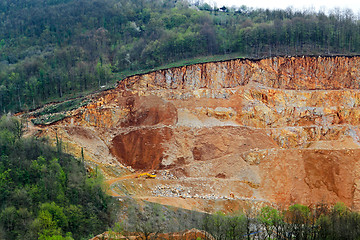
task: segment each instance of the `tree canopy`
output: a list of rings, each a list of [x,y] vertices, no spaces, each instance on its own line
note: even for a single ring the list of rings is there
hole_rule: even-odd
[[[46,102],[67,98],[98,89],[103,89],[103,86],[113,84],[124,76],[142,70],[149,70],[172,62],[204,56],[235,53],[239,56],[260,57],[279,55],[328,54],[358,54],[360,50],[360,27],[359,20],[351,10],[335,9],[328,14],[306,10],[294,10],[290,8],[283,10],[253,9],[245,6],[238,8],[217,8],[205,3],[190,3],[185,0],[54,0],[47,1],[28,0],[24,1],[0,1],[0,15],[2,20],[0,26],[0,113],[36,108]]]
[[[18,119],[3,116],[0,120],[0,239],[41,239],[82,239],[102,232],[108,228],[114,219],[112,212],[114,206],[112,198],[104,193],[100,179],[97,175],[88,176],[83,162],[62,152],[60,148],[55,149],[44,142],[33,138],[21,138],[22,126]]]

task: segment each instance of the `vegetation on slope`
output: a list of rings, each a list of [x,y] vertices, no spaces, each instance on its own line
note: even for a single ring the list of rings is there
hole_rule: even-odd
[[[292,205],[287,209],[281,210],[268,206],[263,207],[259,212],[253,210],[250,206],[244,212],[227,214],[220,212],[213,214],[177,212],[177,216],[171,216],[179,219],[179,223],[168,218],[168,213],[162,209],[165,206],[153,205],[149,205],[141,211],[137,209],[137,213],[129,211],[130,215],[128,220],[122,224],[115,224],[114,232],[121,232],[124,236],[135,235],[142,239],[162,239],[159,234],[163,232],[174,232],[186,229],[196,228],[204,230],[209,233],[217,240],[264,239],[292,239],[297,240],[306,239],[310,240],[341,239],[359,239],[360,235],[360,214],[349,210],[343,203],[338,203],[332,207],[321,204],[316,205],[310,208],[306,206],[298,204]],[[168,239],[172,239],[170,234]]]
[[[191,59],[215,55],[248,56],[262,57],[283,54],[289,55],[310,54],[351,54],[360,52],[360,23],[350,10],[335,10],[327,16],[324,12],[299,11],[290,9],[278,10],[250,9],[244,6],[238,9],[214,8],[206,4],[190,4],[185,0],[59,0],[44,1],[36,0],[24,1],[0,1],[0,15],[2,20],[0,26],[0,113],[37,108],[46,102],[72,97],[110,85],[126,75],[189,59],[186,63],[192,63]]]
[[[94,234],[98,234],[107,229],[114,219],[112,212],[114,205],[111,198],[104,193],[100,176],[93,174],[89,177],[85,168],[84,163],[61,151],[61,144],[55,149],[40,140],[22,137],[22,125],[17,119],[3,116],[0,121],[0,239],[42,239],[85,239]]]
[[[358,227],[360,223],[360,214],[349,210],[343,203],[338,203],[331,208],[327,205],[321,204],[316,205],[311,208],[299,204],[295,204],[284,210],[279,210],[269,206],[263,207],[259,213],[255,213],[250,210],[243,214],[225,215],[221,213],[208,216],[203,227],[217,239],[313,239],[319,240],[326,239],[358,239],[360,236],[360,232]]]

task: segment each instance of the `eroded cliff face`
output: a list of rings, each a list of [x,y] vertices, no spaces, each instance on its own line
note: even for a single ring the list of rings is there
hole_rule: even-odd
[[[125,167],[147,171],[156,170],[161,178],[145,181],[143,196],[169,197],[163,186],[176,189],[181,185],[181,189],[173,197],[216,199],[227,197],[277,203],[284,205],[295,203],[312,204],[323,202],[332,204],[339,201],[360,209],[360,147],[359,143],[360,129],[360,57],[276,57],[262,60],[239,59],[221,62],[207,63],[168,69],[130,77],[120,82],[116,88],[99,94],[86,106],[72,112],[70,117],[42,130],[51,137],[57,132],[67,144],[68,150],[79,155],[83,148],[86,159],[102,166]]]

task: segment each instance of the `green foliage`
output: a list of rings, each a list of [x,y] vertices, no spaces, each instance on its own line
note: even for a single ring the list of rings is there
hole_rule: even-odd
[[[46,236],[42,239],[47,240],[74,240],[71,235],[72,234],[68,234],[64,237],[60,235]]]
[[[122,233],[124,231],[124,227],[122,223],[118,222],[116,224],[115,222],[113,229],[112,227],[111,231],[117,233]]]
[[[222,12],[206,3],[195,2],[196,9],[186,0],[177,1],[109,0],[56,0],[50,1],[29,0],[10,5],[5,1],[0,2],[0,15],[4,20],[0,27],[0,113],[14,111],[34,109],[46,103],[80,96],[93,91],[110,87],[117,81],[125,76],[154,69],[169,64],[180,65],[184,60],[221,55],[226,59],[236,56],[260,57],[278,55],[327,54],[358,54],[360,49],[360,38],[359,23],[351,10],[334,10],[328,16],[321,12],[304,11],[251,9],[244,6],[240,8],[227,8]]]
[[[61,236],[61,228],[57,226],[57,223],[53,218],[52,214],[47,211],[44,211],[40,210],[39,214],[38,212],[38,217],[34,220],[32,225],[33,229],[37,232],[39,236],[38,240],[43,240],[48,238],[52,236]]]
[[[261,225],[263,225],[269,238],[275,233],[276,233],[276,237],[279,238],[281,233],[280,232],[284,225],[284,217],[282,213],[276,209],[269,206],[264,206],[261,210],[258,216],[258,219]]]
[[[48,125],[61,120],[65,118],[66,116],[67,115],[63,114],[59,113],[61,114],[54,114],[42,116],[31,120],[33,124],[38,125]]]
[[[15,119],[8,116],[2,116],[2,118],[0,120],[0,124],[1,136],[5,136],[4,141],[6,142],[15,143],[16,140],[20,139],[23,133],[23,126],[20,120],[19,119]]]
[[[343,215],[347,213],[348,211],[348,209],[344,203],[340,202],[336,203],[333,207],[333,212],[339,215]]]
[[[67,116],[66,113],[68,111],[74,110],[87,104],[89,101],[83,98],[78,98],[80,99],[76,99],[63,102],[55,104],[52,104],[36,111],[31,115],[37,118],[32,119],[32,122],[36,125],[47,125],[63,119]]]
[[[294,204],[289,207],[288,214],[288,220],[292,222],[292,223],[296,223],[300,224],[307,223],[310,217],[310,209],[306,206],[299,204]]]
[[[235,214],[227,215],[221,212],[218,212],[212,215],[208,215],[204,220],[204,229],[215,237],[215,239],[239,239],[246,234],[246,218],[244,214]]]
[[[266,225],[271,226],[272,226],[282,221],[283,221],[283,217],[280,212],[276,209],[269,206],[266,206],[262,208],[258,217],[259,220]]]
[[[110,196],[105,194],[101,177],[88,177],[83,162],[51,147],[39,140],[16,137],[19,132],[18,120],[6,116],[0,119],[0,136],[13,136],[3,139],[0,143],[1,154],[0,159],[0,227],[1,239],[64,239],[68,240],[81,238],[100,233],[106,230],[113,220],[113,204]]]
[[[323,214],[318,218],[316,223],[319,228],[319,239],[359,239],[360,235],[360,231],[358,226],[360,225],[360,214],[356,212],[352,212],[342,203],[337,203],[327,214]]]
[[[221,212],[205,217],[204,222],[203,229],[212,234],[215,239],[297,239],[318,239],[322,240],[335,239],[360,239],[360,233],[359,227],[360,221],[360,214],[349,210],[343,203],[338,203],[331,208],[324,205],[319,205],[312,208],[299,204],[292,205],[286,210],[281,211],[270,206],[266,206],[261,209],[256,218],[250,218],[249,216],[241,214],[231,214],[227,215]],[[250,227],[245,222],[250,221]]]
[[[81,99],[76,99],[63,102],[57,104],[53,104],[48,106],[44,108],[39,111],[35,112],[34,115],[35,117],[44,115],[57,113],[66,111],[70,111],[74,109],[78,108],[87,104],[87,101],[83,98],[79,98]]]

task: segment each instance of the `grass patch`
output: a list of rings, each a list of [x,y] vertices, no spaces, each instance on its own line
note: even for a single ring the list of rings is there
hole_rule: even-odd
[[[49,105],[40,109],[39,109],[30,115],[35,117],[36,118],[31,121],[36,125],[48,125],[63,119],[67,116],[67,112],[81,107],[89,103],[90,100],[85,98],[80,98],[78,99],[70,100],[59,103]]]
[[[222,61],[244,57],[243,55],[239,55],[239,53],[235,53],[231,54],[221,55],[203,56],[194,58],[187,59],[184,59],[180,61],[170,63],[153,68],[148,68],[140,70],[136,70],[132,71],[131,70],[123,71],[120,73],[115,74],[116,78],[122,80],[126,78],[127,77],[134,75],[147,73],[153,71],[161,70],[170,68],[186,66],[195,64],[213,62]]]
[[[44,108],[40,111],[35,113],[34,115],[35,117],[44,115],[57,113],[65,111],[70,111],[85,105],[88,102],[86,102],[83,97],[82,99],[78,99],[66,101],[61,103],[51,105]]]
[[[65,118],[66,116],[65,114],[59,113],[57,114],[51,114],[42,116],[31,120],[33,124],[38,125],[48,125],[61,120]]]

